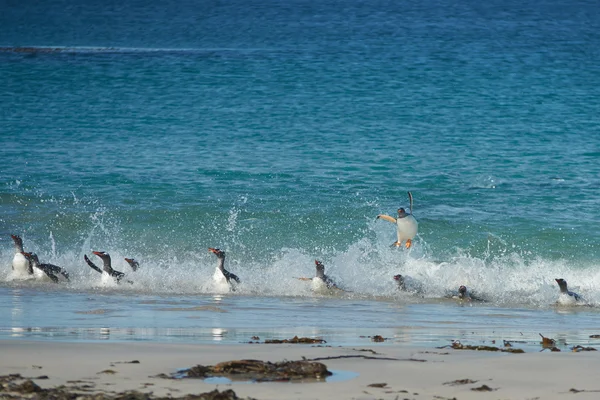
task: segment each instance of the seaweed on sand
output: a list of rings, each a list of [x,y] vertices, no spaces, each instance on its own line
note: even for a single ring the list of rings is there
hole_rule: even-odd
[[[161,397],[155,396],[150,393],[145,393],[137,391],[126,391],[118,393],[106,393],[99,390],[94,393],[83,394],[77,387],[73,388],[65,386],[61,386],[46,389],[39,386],[30,379],[25,378],[18,374],[9,374],[11,375],[0,376],[0,399],[27,399],[78,400],[241,400],[234,391],[230,389],[221,392],[216,389],[210,392],[198,394],[191,394],[181,397]]]
[[[317,362],[304,360],[298,361],[285,361],[273,363],[259,360],[234,360],[219,363],[213,366],[209,366],[197,365],[186,370],[180,371],[179,375],[184,378],[199,378],[222,377],[239,380],[268,381],[288,381],[301,380],[309,378],[314,379],[322,379],[332,374],[324,364]]]

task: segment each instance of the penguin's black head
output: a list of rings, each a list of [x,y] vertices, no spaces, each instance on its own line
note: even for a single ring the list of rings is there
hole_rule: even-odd
[[[103,251],[93,251],[92,253],[96,255],[102,259],[110,259],[110,255],[107,252]]]
[[[15,245],[21,247],[23,246],[23,242],[21,237],[17,235],[11,235],[11,237],[13,240]]]
[[[36,253],[26,252],[22,252],[22,253],[25,257],[25,258],[31,262],[33,262],[39,264],[39,259]]]
[[[139,262],[132,258],[124,258],[127,263],[129,264],[133,271],[136,271],[139,266]]]
[[[461,285],[458,290],[459,294],[461,297],[466,295],[467,291],[467,290],[466,286],[462,285]]]
[[[405,278],[400,274],[398,274],[393,276],[393,279],[396,281],[399,288],[404,290],[405,288]]]
[[[219,258],[225,258],[225,252],[217,248],[209,248],[208,250],[213,253]]]
[[[321,272],[324,273],[324,270],[325,268],[322,262],[317,260],[315,260],[315,263],[317,272]]]
[[[567,290],[567,283],[564,279],[560,278],[559,279],[555,279],[555,280],[559,286],[559,287],[561,290],[561,292],[566,292]]]

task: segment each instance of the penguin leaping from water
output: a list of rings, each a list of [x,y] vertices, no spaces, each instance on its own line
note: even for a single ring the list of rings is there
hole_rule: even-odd
[[[555,279],[555,280],[559,286],[560,290],[560,294],[557,303],[563,305],[573,305],[579,302],[583,302],[583,298],[578,294],[574,292],[568,290],[567,281],[563,279]]]
[[[216,255],[218,260],[217,266],[213,275],[213,279],[216,289],[220,291],[224,291],[235,290],[234,282],[239,284],[241,281],[236,275],[228,271],[224,268],[225,258],[225,252],[217,248],[209,248],[208,251]]]
[[[407,249],[412,246],[412,242],[418,231],[418,223],[412,214],[413,210],[413,198],[411,192],[408,193],[410,208],[410,213],[407,213],[404,208],[398,208],[398,217],[396,218],[383,214],[378,214],[377,219],[383,219],[389,222],[396,224],[397,230],[397,241],[392,246],[400,247],[404,241]]]

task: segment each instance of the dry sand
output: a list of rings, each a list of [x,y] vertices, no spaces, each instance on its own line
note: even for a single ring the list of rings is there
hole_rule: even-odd
[[[187,394],[197,394],[214,390],[233,389],[239,398],[274,399],[473,399],[600,399],[599,352],[530,352],[523,354],[495,353],[484,351],[441,349],[410,349],[375,343],[363,348],[345,347],[321,347],[303,344],[273,344],[205,345],[149,343],[85,343],[41,342],[17,340],[2,340],[0,344],[0,375],[17,374],[30,378],[42,388],[52,388],[60,385],[75,386],[94,392],[114,393],[135,390],[159,396],[181,397]],[[257,359],[267,361],[299,360],[304,357],[310,359],[331,357],[322,361],[330,370],[355,372],[358,376],[343,381],[302,383],[251,383],[211,384],[198,379],[168,379],[155,377],[160,374],[172,374],[178,370],[199,364],[210,365],[225,361],[243,359]],[[493,391],[474,391],[484,385]],[[9,398],[8,393],[0,391],[0,398]],[[472,383],[449,383],[469,379]],[[368,385],[384,383],[385,387],[372,387]],[[49,379],[35,379],[44,375]]]

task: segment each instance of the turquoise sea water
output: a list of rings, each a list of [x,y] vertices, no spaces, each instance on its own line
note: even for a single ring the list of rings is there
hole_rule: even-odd
[[[499,313],[519,321],[560,334],[574,328],[577,336],[599,321],[595,307],[564,314],[551,307],[559,292],[554,279],[562,277],[594,307],[600,303],[600,6],[595,1],[421,1],[250,1],[112,2],[63,0],[46,4],[6,3],[0,16],[0,260],[1,334],[18,329],[75,330],[87,328],[151,329],[150,339],[170,338],[172,329],[197,330],[254,328],[256,321],[270,329],[390,329],[447,332],[446,322],[459,320],[484,326]],[[201,314],[229,315],[225,320],[161,312],[137,300],[221,306],[211,295],[210,279],[216,262],[208,246],[227,250],[227,267],[244,281],[236,294],[225,296],[225,313],[205,309]],[[9,280],[13,252],[10,234],[22,235],[26,249],[69,270],[73,282],[62,287]],[[106,290],[82,258],[93,250],[109,251],[116,269],[129,272],[123,257],[140,259],[141,269],[130,276],[135,284]],[[390,249],[395,239],[394,226],[375,217],[408,205],[408,191],[413,192],[420,229],[413,250]],[[314,275],[314,258],[324,261],[327,272],[353,293],[340,299],[316,299],[297,277]],[[490,300],[484,307],[463,307],[439,299],[463,283]],[[391,277],[400,272],[424,283],[424,299],[398,295]],[[128,303],[128,319],[114,319],[108,311],[113,301]],[[407,318],[404,307],[417,315],[429,315],[434,327]],[[289,320],[290,308],[309,312],[303,321]],[[98,308],[85,299],[101,299]],[[338,327],[342,315],[351,322]],[[47,299],[43,313],[34,312]]]

